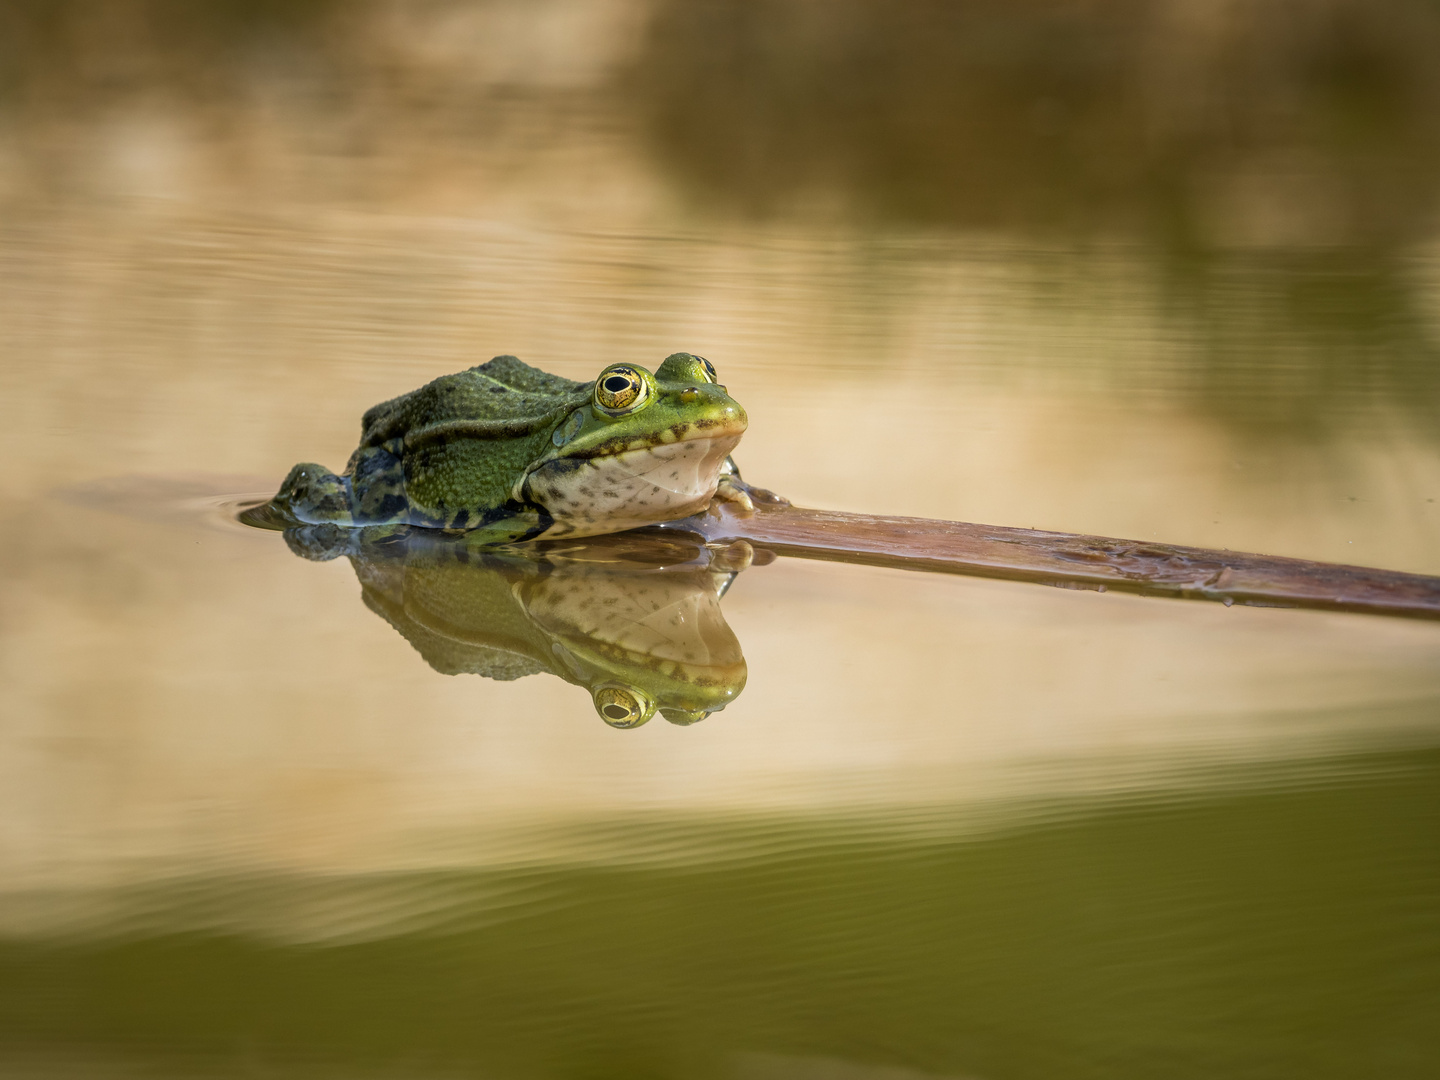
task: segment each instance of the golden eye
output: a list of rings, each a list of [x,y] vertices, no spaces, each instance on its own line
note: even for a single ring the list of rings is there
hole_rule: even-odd
[[[617,366],[602,373],[595,386],[594,397],[597,405],[606,411],[615,412],[633,409],[644,400],[647,392],[647,385],[641,375],[634,368]]]
[[[612,727],[621,728],[637,727],[650,718],[650,711],[637,695],[623,688],[612,686],[595,691],[593,699],[596,709],[603,721]]]
[[[696,356],[696,359],[700,362],[704,369],[709,382],[714,383],[718,383],[718,376],[715,368],[712,363],[703,357]]]

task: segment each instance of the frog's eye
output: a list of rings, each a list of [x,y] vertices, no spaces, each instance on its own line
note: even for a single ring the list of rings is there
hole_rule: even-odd
[[[647,384],[638,371],[628,366],[617,366],[606,370],[596,381],[594,393],[595,402],[601,409],[612,413],[632,410],[643,402],[648,392]]]
[[[709,360],[703,357],[695,356],[703,367],[708,381],[711,383],[718,383],[718,376],[715,368]]]
[[[653,707],[638,695],[625,688],[612,686],[597,690],[593,696],[595,707],[604,722],[615,728],[633,728],[645,723],[653,713]]]

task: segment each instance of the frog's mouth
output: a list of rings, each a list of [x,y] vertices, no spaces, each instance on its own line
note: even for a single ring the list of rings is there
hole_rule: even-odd
[[[686,517],[705,509],[716,492],[721,466],[740,440],[744,424],[689,426],[672,441],[623,443],[585,456],[571,456],[546,462],[530,472],[519,486],[522,499],[543,507],[556,522],[546,535],[586,535],[614,531]]]

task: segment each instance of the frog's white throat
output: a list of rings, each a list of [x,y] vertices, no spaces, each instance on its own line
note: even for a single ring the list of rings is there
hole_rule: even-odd
[[[544,507],[555,523],[546,536],[602,534],[682,518],[704,510],[716,492],[720,468],[741,437],[736,433],[657,444],[588,459],[566,458],[544,463],[530,472],[516,488],[518,497]]]

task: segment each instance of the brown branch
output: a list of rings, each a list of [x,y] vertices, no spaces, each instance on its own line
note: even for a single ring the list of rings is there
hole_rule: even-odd
[[[752,517],[740,517],[727,508],[684,521],[684,528],[698,528],[709,540],[741,539],[784,556],[1034,582],[1075,589],[1119,590],[1143,594],[1260,606],[1302,607],[1432,619],[1440,618],[1440,577],[1281,557],[1083,535],[925,519],[824,511],[791,506],[761,506]]]

